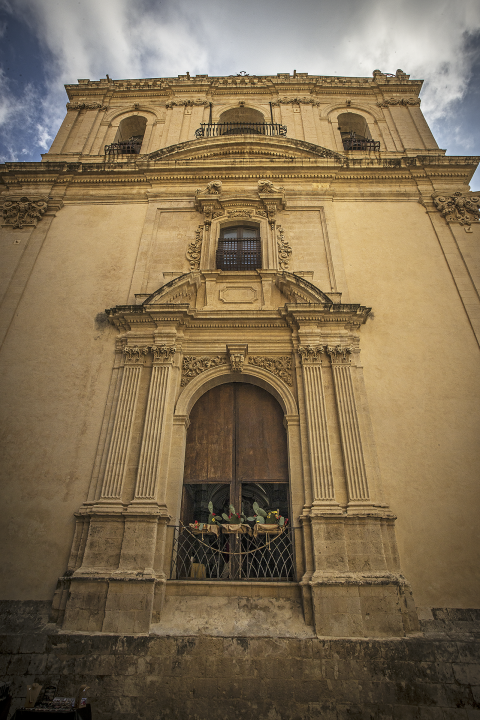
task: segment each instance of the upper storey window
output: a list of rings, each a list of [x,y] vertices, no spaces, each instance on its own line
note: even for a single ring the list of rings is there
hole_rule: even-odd
[[[286,126],[276,123],[267,123],[263,114],[259,111],[252,108],[240,107],[229,109],[221,114],[217,123],[203,123],[199,129],[197,129],[195,134],[197,138],[204,137],[213,137],[229,135],[254,135],[285,136],[287,132]]]
[[[110,145],[105,146],[105,152],[110,155],[127,154],[136,154],[140,153],[147,122],[143,116],[134,115],[126,118],[120,122],[114,142]]]
[[[343,113],[338,116],[338,126],[342,139],[343,145],[345,150],[380,150],[380,143],[373,140],[366,119],[360,115],[350,112],[348,113]]]
[[[239,226],[233,227],[223,228],[220,235],[216,256],[216,263],[217,269],[236,271],[254,270],[261,267],[261,244],[258,227],[250,226]]]

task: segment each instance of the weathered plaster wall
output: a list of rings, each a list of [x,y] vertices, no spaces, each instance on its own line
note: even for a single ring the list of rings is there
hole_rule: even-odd
[[[478,353],[477,343],[441,248],[424,208],[416,202],[364,202],[336,202],[334,206],[351,300],[373,307],[374,317],[362,329],[362,361],[387,503],[398,517],[396,528],[403,572],[410,580],[417,605],[461,607],[476,605],[480,594],[478,527],[480,448],[478,441],[480,426],[480,367],[474,360]]]
[[[65,570],[73,533],[73,515],[86,498],[101,425],[113,360],[115,331],[101,313],[115,302],[126,302],[146,206],[142,204],[93,204],[89,205],[66,205],[55,218],[24,292],[0,355],[2,369],[1,438],[5,460],[3,464],[0,540],[2,546],[0,594],[5,599],[50,599],[58,576]]]

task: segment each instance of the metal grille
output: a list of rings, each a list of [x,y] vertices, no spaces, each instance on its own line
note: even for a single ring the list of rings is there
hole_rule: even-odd
[[[245,535],[237,536],[220,531],[219,537],[213,534],[194,534],[187,528],[175,526],[171,573],[171,579],[184,580],[188,579],[205,580],[258,580],[295,581],[293,538],[293,528],[286,528],[282,534],[274,536],[260,534],[256,537]]]
[[[136,142],[121,142],[113,143],[109,145],[105,145],[104,150],[106,155],[114,155],[135,154],[139,154],[141,148],[142,142],[134,141]]]
[[[219,239],[216,255],[216,263],[217,269],[228,270],[252,270],[261,267],[261,243],[259,238],[254,238],[250,239]]]
[[[380,142],[372,140],[362,138],[357,140],[355,132],[351,132],[348,137],[343,137],[342,140],[345,151],[355,150],[380,151]]]
[[[240,134],[258,134],[272,136],[286,136],[287,132],[287,127],[282,124],[273,123],[229,122],[231,123],[202,123],[195,133],[196,138],[209,137],[213,137],[225,135]]]

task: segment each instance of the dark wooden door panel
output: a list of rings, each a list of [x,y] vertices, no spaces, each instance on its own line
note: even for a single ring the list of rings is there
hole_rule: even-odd
[[[266,391],[256,386],[247,384],[239,384],[237,388],[236,401],[236,477],[238,481],[288,481],[288,471],[286,433],[283,423],[283,412],[275,398]]]
[[[192,482],[230,482],[233,476],[234,430],[234,392],[232,383],[215,387],[200,398],[193,408],[190,415],[190,424],[187,434],[184,479],[185,483]]]

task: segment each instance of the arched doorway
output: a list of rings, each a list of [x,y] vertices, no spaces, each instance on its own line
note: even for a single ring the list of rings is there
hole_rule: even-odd
[[[278,510],[284,518],[290,517],[290,509],[287,442],[283,411],[276,399],[263,388],[247,383],[232,382],[214,387],[201,396],[191,411],[186,446],[181,519],[185,529],[196,521],[206,523],[208,519],[210,501],[216,515],[229,512],[230,505],[246,516],[252,517],[254,501],[264,510]],[[282,537],[268,544],[268,553],[265,548],[265,537],[224,535],[223,531],[218,537],[203,537],[201,544],[185,535],[178,547],[176,576],[204,579],[293,579],[293,556],[289,531],[285,531]],[[254,556],[258,546],[261,557]]]

